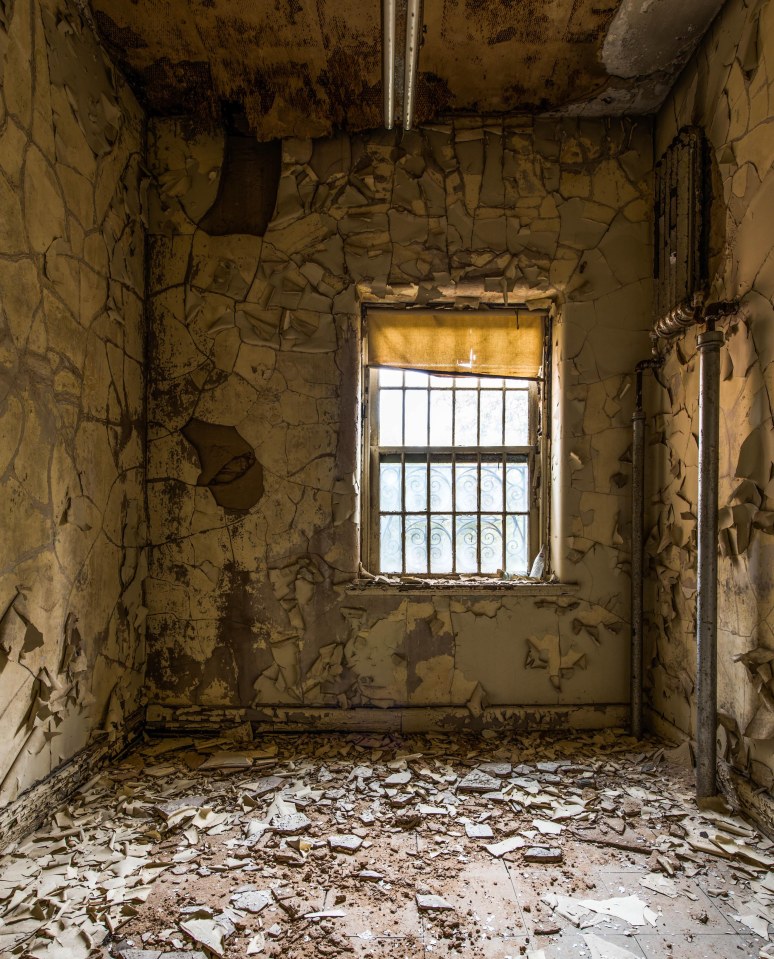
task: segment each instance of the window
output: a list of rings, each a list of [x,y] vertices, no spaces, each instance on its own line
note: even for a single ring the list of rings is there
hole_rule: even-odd
[[[539,548],[543,498],[540,489],[541,474],[543,317],[511,311],[464,313],[379,310],[368,312],[366,346],[366,463],[368,502],[364,523],[369,570],[386,574],[424,577],[526,575]]]

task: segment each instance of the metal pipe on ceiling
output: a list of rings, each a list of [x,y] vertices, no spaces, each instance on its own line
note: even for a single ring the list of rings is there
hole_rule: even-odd
[[[723,333],[710,328],[697,338],[700,357],[699,406],[699,455],[697,540],[697,598],[696,621],[697,659],[696,702],[696,794],[698,799],[716,795],[717,670],[718,489],[719,451],[720,349],[724,341]]]
[[[406,35],[405,58],[403,124],[404,130],[408,131],[412,128],[415,102],[417,72],[421,30],[421,0],[408,0],[406,18]]]
[[[395,37],[396,29],[396,0],[383,0],[383,21],[382,25],[383,53],[383,63],[382,67],[383,75],[384,116],[385,129],[393,130],[395,109]]]

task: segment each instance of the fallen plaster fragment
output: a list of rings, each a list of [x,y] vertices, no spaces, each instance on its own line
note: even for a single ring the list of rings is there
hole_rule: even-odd
[[[263,932],[259,932],[251,937],[246,949],[246,955],[255,955],[259,954],[265,950],[265,946],[266,944]]]
[[[523,856],[525,862],[539,864],[550,864],[562,862],[563,854],[561,849],[557,847],[548,847],[534,846],[525,849]]]
[[[250,768],[253,763],[251,757],[241,753],[226,751],[219,751],[214,753],[210,756],[198,767],[201,771],[213,769],[234,770]]]
[[[305,814],[298,812],[290,812],[285,814],[274,816],[270,821],[270,828],[275,832],[281,835],[291,835],[305,831],[311,826],[311,821]]]
[[[331,850],[335,852],[340,852],[350,854],[354,853],[363,845],[363,839],[354,835],[349,834],[347,835],[335,835],[328,837],[328,843]]]
[[[231,896],[231,901],[237,909],[244,910],[252,914],[258,914],[274,900],[270,890],[258,890],[253,887],[243,887],[235,891]]]
[[[639,879],[639,884],[644,887],[673,899],[678,897],[678,890],[674,881],[670,878],[658,873],[651,873]]]
[[[623,897],[615,897],[605,900],[580,900],[565,896],[550,893],[544,896],[544,901],[554,910],[580,928],[597,923],[603,915],[612,916],[627,922],[634,926],[642,926],[648,923],[655,926],[658,920],[658,914],[649,909],[646,903],[635,896]],[[595,913],[596,917],[590,916]]]
[[[768,939],[769,935],[768,931],[769,923],[768,919],[757,914],[756,913],[742,915],[738,914],[733,916],[734,919],[749,928],[757,935],[764,939]]]
[[[243,788],[253,794],[256,798],[260,798],[269,793],[275,791],[279,788],[285,785],[285,781],[279,777],[275,776],[268,776],[244,784]]]
[[[494,777],[506,778],[511,775],[512,769],[511,763],[503,762],[491,762],[482,764],[477,767],[478,771]]]
[[[605,900],[582,900],[580,904],[594,912],[604,915],[614,916],[636,926],[641,926],[648,923],[654,927],[658,920],[658,915],[636,896],[616,897]]]
[[[591,953],[591,959],[634,959],[636,954],[629,951],[613,943],[607,941],[593,934],[588,933],[583,936],[585,942]]]
[[[224,956],[224,944],[228,931],[224,926],[214,920],[194,918],[180,923],[180,928],[195,941],[199,943],[219,956]]]
[[[454,906],[441,896],[429,894],[417,894],[416,897],[417,906],[420,911],[439,911],[454,910]]]
[[[463,778],[456,788],[460,792],[484,793],[498,791],[501,785],[500,781],[479,769],[474,769]]]
[[[470,838],[493,838],[493,830],[487,823],[478,823],[466,822],[465,827],[466,835]]]
[[[387,777],[384,781],[384,786],[407,785],[411,780],[412,776],[409,770],[398,772]]]
[[[496,844],[486,844],[485,847],[492,856],[499,858],[517,849],[522,848],[526,845],[526,841],[521,836],[512,836]]]
[[[532,825],[543,835],[558,835],[563,831],[563,827],[557,823],[539,819],[534,819]]]

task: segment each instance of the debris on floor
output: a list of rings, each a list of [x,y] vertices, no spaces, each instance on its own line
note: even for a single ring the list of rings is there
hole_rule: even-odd
[[[563,738],[544,734],[491,740],[462,736],[282,735],[251,741],[172,739],[150,741],[92,779],[38,831],[0,856],[0,955],[25,959],[181,959],[261,957],[357,957],[506,959],[577,957],[768,957],[774,909],[773,844],[738,814],[717,804],[697,809],[688,770],[668,762],[663,747],[606,731]]]

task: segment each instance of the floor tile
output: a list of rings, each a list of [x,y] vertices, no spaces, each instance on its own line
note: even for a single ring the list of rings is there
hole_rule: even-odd
[[[637,936],[637,940],[647,959],[713,959],[758,959],[759,951],[762,940],[752,936],[738,936],[733,934],[679,935],[665,936],[661,934]]]
[[[425,955],[424,945],[421,940],[413,937],[393,937],[387,938],[379,937],[363,938],[355,936],[347,939],[356,959],[424,959]]]
[[[639,879],[648,873],[616,872],[601,871],[600,880],[607,888],[607,896],[603,895],[600,888],[592,898],[601,898],[625,896],[637,896],[648,904],[651,909],[659,914],[659,921],[653,931],[665,934],[682,935],[693,933],[704,935],[713,933],[724,934],[733,932],[732,927],[710,899],[703,894],[697,881],[676,876],[675,882],[679,891],[696,896],[695,901],[684,894],[673,899],[639,885]]]

